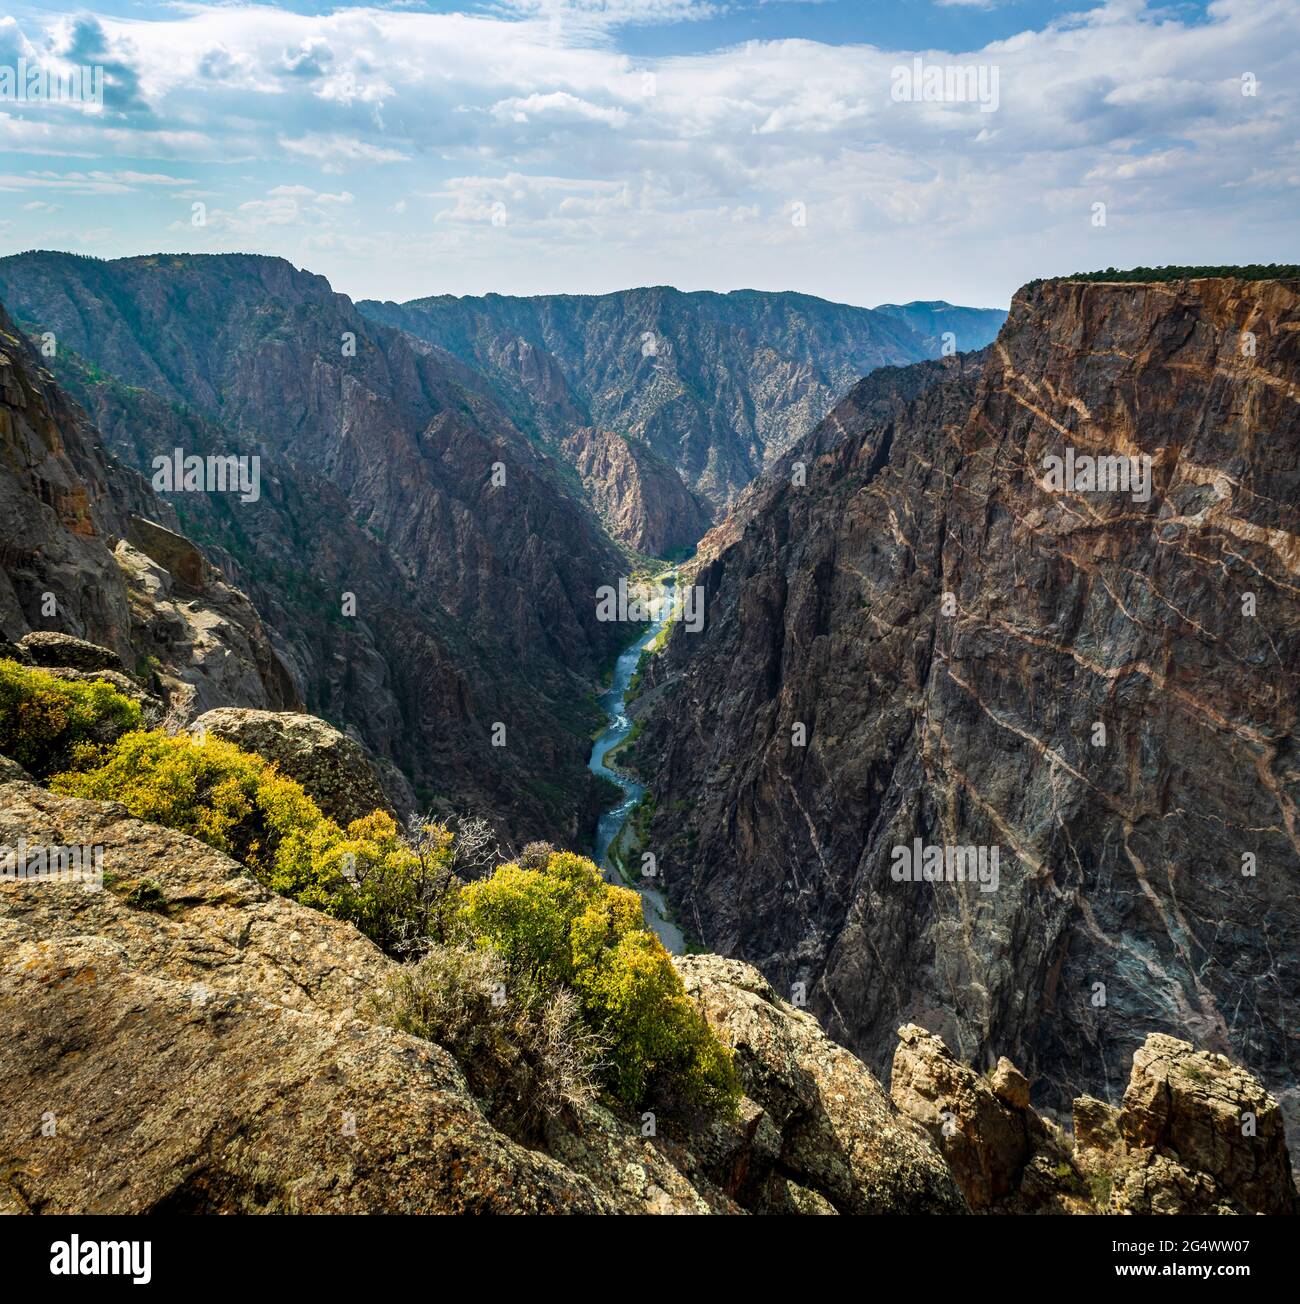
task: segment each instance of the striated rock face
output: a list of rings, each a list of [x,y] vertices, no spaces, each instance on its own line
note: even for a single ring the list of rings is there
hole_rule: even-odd
[[[414,795],[399,783],[391,794],[385,791],[384,779],[359,743],[323,721],[307,714],[223,708],[201,714],[190,726],[191,734],[221,738],[275,763],[282,773],[300,783],[324,813],[344,826],[381,808],[404,818],[414,812]]]
[[[0,783],[0,843],[84,844],[103,848],[104,885],[0,880],[0,1089],[16,1107],[0,1112],[0,1207],[11,1212],[643,1212],[647,1213],[891,1211],[962,1208],[946,1169],[920,1129],[894,1113],[876,1080],[804,1015],[777,1001],[755,970],[710,956],[681,960],[684,976],[714,1025],[737,1046],[749,1092],[739,1120],[705,1136],[666,1122],[655,1139],[641,1136],[641,1125],[594,1104],[550,1126],[542,1148],[525,1148],[491,1124],[454,1059],[443,1048],[371,1022],[367,998],[397,966],[350,926],[270,894],[227,857],[183,835],[132,819],[117,805],[62,797],[25,782]]]
[[[754,961],[782,991],[806,982],[810,1006],[832,1033],[882,1070],[901,1022],[937,1031],[964,1061],[990,1065],[1004,1052],[1027,1071],[1039,1102],[1062,1108],[1083,1092],[1116,1101],[1132,1055],[1154,1028],[1240,1061],[1296,1113],[1295,1009],[1300,977],[1297,705],[1300,701],[1300,284],[1212,279],[1160,285],[1049,282],[1016,295],[1010,319],[980,364],[932,374],[901,404],[848,397],[809,440],[806,485],[792,483],[789,457],[750,492],[739,520],[720,527],[696,578],[708,597],[704,632],[677,631],[648,674],[660,695],[637,747],[659,810],[649,834],[672,902],[706,947]],[[1150,496],[1046,486],[1044,457],[1067,453],[1151,459]],[[937,880],[904,873],[916,839],[926,848],[998,849],[997,883]]]
[[[677,472],[639,441],[586,426],[574,431],[559,444],[559,451],[576,469],[591,501],[612,536],[641,553],[657,558],[692,548],[710,526],[711,506],[686,486]]]
[[[484,374],[503,397],[516,421],[557,442],[577,426],[596,426],[639,438],[715,505],[726,506],[757,473],[804,435],[854,380],[876,367],[917,361],[940,353],[943,331],[954,331],[958,349],[976,349],[990,341],[1006,315],[999,310],[955,309],[945,304],[913,304],[874,310],[835,304],[807,295],[743,290],[725,294],[648,287],[599,296],[469,297],[438,296],[402,303],[362,301],[361,312],[445,350]]]

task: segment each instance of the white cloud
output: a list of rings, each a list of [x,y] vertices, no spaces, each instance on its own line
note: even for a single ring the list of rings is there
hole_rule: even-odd
[[[545,94],[534,94],[524,97],[514,97],[500,101],[492,106],[491,113],[500,120],[523,124],[537,118],[578,123],[603,123],[612,127],[621,127],[630,119],[627,111],[620,107],[602,107],[562,90]]]
[[[1202,240],[1222,242],[1232,208],[1249,202],[1251,247],[1223,248],[1213,260],[1272,255],[1294,211],[1300,90],[1300,10],[1292,0],[1214,0],[1205,21],[1179,21],[1177,11],[1117,0],[975,50],[892,50],[787,39],[701,53],[634,59],[617,49],[618,33],[632,23],[706,16],[712,6],[672,0],[513,1],[492,17],[355,7],[313,17],[259,5],[190,6],[142,21],[100,17],[82,24],[80,42],[112,49],[133,89],[126,108],[94,121],[0,111],[0,149],[89,161],[64,189],[77,195],[139,193],[165,183],[215,195],[207,228],[189,239],[214,241],[276,230],[288,254],[308,243],[330,256],[323,270],[363,293],[377,275],[415,294],[437,277],[486,275],[494,288],[591,288],[594,277],[750,284],[770,275],[817,292],[861,299],[960,294],[962,286],[996,285],[1077,266],[1191,258]],[[1000,108],[988,114],[972,104],[893,101],[891,69],[912,60],[997,66]],[[0,19],[0,48],[71,43],[67,19],[45,34]],[[1100,236],[1088,221],[1093,201],[1107,202],[1112,220]],[[807,226],[791,226],[790,203],[806,205]],[[1245,72],[1258,78],[1258,96],[1241,94]],[[914,281],[875,291],[882,275]],[[495,203],[509,218],[492,226]]]
[[[342,170],[347,164],[362,163],[393,163],[409,161],[410,155],[399,150],[371,143],[339,133],[327,134],[310,133],[296,138],[279,137],[277,144],[287,153],[318,161],[326,170]]]

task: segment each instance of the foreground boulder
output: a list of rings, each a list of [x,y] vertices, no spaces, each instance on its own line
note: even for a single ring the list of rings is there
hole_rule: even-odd
[[[591,1184],[544,1156],[517,1147],[490,1127],[466,1091],[458,1067],[442,1048],[379,1027],[298,1012],[255,996],[150,976],[134,966],[128,950],[100,937],[9,941],[0,967],[5,1007],[26,1010],[21,1026],[6,1028],[7,1052],[0,1082],[24,1101],[0,1126],[10,1160],[7,1202],[15,1212],[600,1212],[614,1209]]]
[[[379,808],[404,817],[413,809],[414,799],[403,779],[398,784],[389,779],[387,792],[377,767],[360,744],[319,718],[307,714],[226,707],[208,711],[193,721],[188,732],[199,737],[207,735],[223,739],[276,764],[282,773],[299,782],[326,815],[345,825]]]
[[[593,1103],[549,1124],[542,1146],[524,1146],[492,1123],[453,1057],[442,1047],[379,1024],[368,999],[399,967],[351,926],[269,893],[231,859],[184,835],[133,819],[118,804],[66,798],[26,782],[0,783],[0,842],[100,847],[104,882],[0,881],[0,1094],[14,1106],[0,1112],[0,1209],[12,1212],[542,1212],[737,1213],[748,1209],[819,1213],[962,1207],[941,1160],[917,1128],[897,1117],[867,1069],[824,1037],[813,1019],[777,1001],[755,970],[708,956],[681,961],[710,1019],[736,1046],[749,1095],[738,1121],[697,1129],[667,1119],[648,1137],[642,1122]]]
[[[735,1052],[737,1069],[747,1100],[741,1111],[747,1144],[736,1147],[736,1186],[766,1189],[772,1211],[794,1212],[802,1203],[818,1212],[867,1213],[963,1212],[966,1206],[948,1169],[920,1127],[891,1107],[888,1096],[866,1066],[828,1037],[815,1018],[781,1000],[757,970],[742,962],[711,955],[673,957],[688,992],[698,999],[711,1026]]]

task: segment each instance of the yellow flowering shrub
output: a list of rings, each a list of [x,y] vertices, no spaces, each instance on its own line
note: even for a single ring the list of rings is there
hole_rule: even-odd
[[[731,1053],[718,1039],[687,994],[666,950],[646,925],[639,896],[631,890],[606,883],[592,861],[569,853],[553,852],[543,867],[525,869],[515,864],[502,865],[492,877],[462,888],[459,922],[469,942],[499,954],[510,972],[542,991],[563,985],[575,993],[585,1022],[606,1049],[601,1074],[609,1092],[626,1105],[637,1106],[651,1099],[692,1107],[733,1109],[739,1094]]]
[[[142,708],[108,682],[100,681],[68,681],[9,659],[0,659],[0,753],[15,761],[35,777],[42,778],[69,763],[76,747],[107,743],[128,730],[139,729]]]
[[[428,826],[415,848],[403,838],[392,816],[379,810],[343,828],[325,816],[303,788],[260,757],[226,741],[139,731],[127,734],[87,769],[63,772],[50,781],[53,789],[73,796],[121,802],[135,817],[184,832],[241,861],[267,888],[338,918],[350,921],[386,950],[443,928],[442,914],[455,899],[449,892],[452,837],[442,826]]]

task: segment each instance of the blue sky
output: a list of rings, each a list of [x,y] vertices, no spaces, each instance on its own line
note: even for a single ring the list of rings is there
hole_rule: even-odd
[[[143,252],[244,250],[284,255],[354,296],[405,298],[434,293],[597,292],[652,282],[713,289],[794,289],[863,305],[925,297],[1003,307],[1016,286],[1035,276],[1130,263],[1295,261],[1300,191],[1300,6],[1293,0],[1221,0],[1208,4],[1084,3],[906,0],[883,4],[828,0],[505,0],[372,5],[139,3],[111,0],[84,9],[17,5],[0,23],[0,66],[98,64],[108,71],[104,106],[0,102],[0,249],[55,247],[110,257]],[[923,68],[979,73],[985,101],[900,97],[898,75],[919,57]]]

